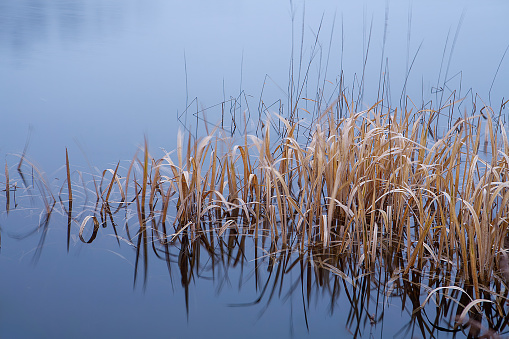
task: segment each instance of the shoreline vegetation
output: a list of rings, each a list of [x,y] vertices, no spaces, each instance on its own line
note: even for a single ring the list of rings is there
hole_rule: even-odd
[[[246,238],[254,241],[254,266],[265,262],[281,281],[290,270],[300,268],[301,282],[310,292],[311,275],[317,284],[331,290],[330,281],[356,290],[360,284],[377,282],[379,298],[414,291],[412,319],[422,318],[418,323],[421,328],[425,322],[421,312],[431,300],[438,301],[437,318],[450,312],[452,328],[471,326],[471,334],[481,333],[482,324],[494,333],[506,328],[509,320],[508,300],[509,262],[507,253],[509,246],[509,142],[502,121],[494,123],[497,113],[487,106],[457,119],[443,135],[439,135],[439,115],[456,101],[437,109],[402,112],[388,109],[379,102],[365,111],[355,112],[345,96],[339,98],[309,125],[289,120],[277,115],[265,123],[260,136],[244,135],[237,139],[217,129],[199,139],[179,132],[176,150],[156,159],[148,151],[148,141],[126,168],[120,167],[105,170],[87,186],[82,172],[72,171],[66,151],[66,181],[55,196],[38,170],[32,166],[31,185],[22,169],[28,162],[23,154],[17,170],[27,190],[38,186],[46,208],[37,230],[42,232],[40,245],[35,255],[40,256],[51,214],[58,205],[68,217],[67,250],[72,233],[77,233],[82,242],[91,244],[104,227],[111,226],[118,239],[127,242],[136,249],[135,282],[141,273],[146,285],[149,250],[166,261],[171,275],[170,262],[178,261],[183,287],[190,283],[200,266],[200,248],[217,261],[219,252],[235,264],[245,259]],[[16,205],[12,196],[11,179],[7,179],[5,188],[7,212]],[[127,221],[127,209],[135,211],[137,222]],[[256,286],[265,293],[267,285],[260,282],[256,271]],[[457,302],[455,314],[442,305],[451,305],[451,300]],[[340,118],[339,107],[346,109]],[[4,174],[9,178],[8,165]]]

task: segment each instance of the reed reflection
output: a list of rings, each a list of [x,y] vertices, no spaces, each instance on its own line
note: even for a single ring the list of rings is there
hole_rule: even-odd
[[[142,279],[143,288],[147,287],[149,264],[154,256],[165,262],[171,277],[176,269],[185,292],[186,306],[189,310],[189,286],[207,270],[219,281],[230,270],[253,271],[258,298],[241,306],[268,305],[277,297],[283,299],[299,292],[305,321],[314,297],[330,304],[331,314],[348,302],[350,308],[345,324],[355,337],[372,328],[382,327],[390,304],[397,304],[408,317],[408,323],[401,328],[401,336],[417,333],[427,337],[446,332],[474,337],[498,335],[507,331],[508,207],[509,144],[503,133],[501,149],[488,107],[459,119],[443,137],[436,138],[437,110],[425,109],[417,118],[409,112],[399,115],[378,104],[368,110],[358,113],[329,110],[317,119],[312,133],[299,136],[300,122],[280,118],[280,129],[271,130],[269,122],[258,131],[260,136],[238,140],[214,130],[204,138],[178,136],[176,152],[156,159],[149,153],[148,141],[131,161],[94,175],[71,169],[70,160],[66,158],[66,182],[61,185],[57,198],[68,217],[68,248],[71,233],[76,232],[83,243],[91,243],[102,233],[114,234],[119,245],[125,242],[135,249],[134,286]],[[57,201],[40,173],[31,175],[44,201],[48,221]],[[486,131],[484,155],[479,152],[482,126]],[[353,107],[343,97],[344,103],[335,107]],[[7,180],[6,193],[9,198],[11,180]],[[42,231],[40,249],[46,237]],[[44,230],[47,224],[43,222],[38,228]]]
[[[300,307],[303,312],[306,326],[312,330],[314,325],[308,323],[307,314],[313,311],[311,306],[318,304],[328,308],[331,315],[338,311],[343,315],[348,308],[347,317],[340,319],[354,337],[362,337],[374,331],[383,331],[383,325],[394,328],[394,319],[385,319],[386,312],[391,308],[401,308],[401,313],[409,315],[399,323],[398,336],[402,338],[411,336],[440,337],[447,333],[454,337],[496,337],[508,331],[509,313],[505,302],[507,295],[505,284],[497,283],[483,287],[482,298],[493,302],[472,306],[473,285],[463,279],[464,271],[426,264],[420,269],[411,270],[407,275],[403,273],[408,263],[395,244],[386,248],[375,266],[368,268],[357,258],[336,251],[338,247],[325,250],[322,246],[313,246],[304,251],[296,249],[276,250],[276,245],[266,238],[255,239],[252,233],[228,229],[219,238],[209,231],[213,225],[202,223],[201,230],[192,235],[189,229],[183,229],[179,236],[164,236],[164,232],[142,226],[132,241],[136,249],[135,282],[142,268],[144,283],[146,283],[148,256],[154,256],[165,262],[169,274],[179,280],[185,292],[186,309],[189,313],[189,287],[198,279],[213,279],[219,285],[240,272],[239,289],[253,288],[248,279],[255,279],[255,287],[258,297],[250,301],[240,301],[230,307],[260,307],[263,313],[273,302],[283,302],[292,296],[301,302],[292,307]],[[453,287],[441,290],[445,286]]]

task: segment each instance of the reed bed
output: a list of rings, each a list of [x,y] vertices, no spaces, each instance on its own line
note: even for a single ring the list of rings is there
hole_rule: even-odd
[[[299,130],[309,131],[300,123],[277,117],[284,126],[273,143],[274,133],[267,122],[261,136],[245,136],[240,142],[216,132],[193,141],[191,135],[186,139],[180,132],[175,151],[156,159],[150,155],[146,143],[142,159],[134,158],[124,178],[117,176],[118,168],[104,171],[96,201],[102,204],[100,214],[110,214],[111,192],[117,190],[121,205],[135,203],[142,229],[149,222],[160,242],[168,242],[185,234],[192,240],[203,238],[213,242],[214,238],[223,236],[227,230],[270,242],[271,248],[276,251],[289,249],[304,252],[319,245],[325,251],[356,257],[360,264],[368,268],[374,266],[382,253],[394,249],[407,261],[403,275],[424,265],[455,267],[460,269],[464,279],[472,283],[478,298],[482,284],[489,284],[502,269],[500,263],[507,247],[508,179],[509,144],[503,125],[499,136],[495,131],[492,108],[484,107],[480,114],[461,117],[442,137],[433,132],[433,122],[439,112],[433,110],[381,113],[380,103],[362,112],[350,112],[346,118],[338,118],[334,103],[310,125],[312,129],[307,135],[297,135]],[[109,184],[103,189],[106,173],[113,174]],[[131,170],[135,165],[140,168],[141,179]],[[134,197],[128,198],[130,184],[135,191]],[[168,212],[173,203],[176,213],[170,217]]]
[[[136,250],[135,285],[141,269],[146,285],[149,250],[166,262],[171,275],[171,262],[178,262],[182,284],[186,289],[200,265],[200,248],[211,258],[226,258],[232,266],[244,261],[246,239],[253,239],[256,286],[265,292],[274,271],[273,291],[288,272],[299,266],[301,283],[306,286],[308,303],[313,278],[317,286],[347,284],[356,291],[365,279],[387,298],[400,288],[411,294],[414,316],[424,334],[422,315],[416,316],[429,300],[457,300],[459,305],[455,320],[459,326],[467,313],[493,312],[499,317],[498,325],[489,322],[489,328],[497,331],[506,327],[509,319],[505,304],[508,296],[509,270],[508,257],[509,144],[502,121],[493,122],[495,114],[489,106],[460,118],[440,135],[438,119],[446,108],[401,111],[388,109],[379,102],[364,111],[356,112],[346,97],[341,96],[311,122],[272,115],[258,135],[227,135],[218,127],[202,138],[179,133],[175,150],[157,158],[149,154],[148,141],[127,166],[117,165],[92,178],[92,186],[85,183],[84,172],[72,171],[66,150],[66,180],[57,197],[68,220],[67,250],[71,234],[76,228],[80,241],[90,244],[109,223],[118,241],[129,242]],[[43,228],[42,244],[56,199],[41,178],[38,185],[46,207],[39,229]],[[12,204],[9,168],[5,166],[6,211]],[[266,262],[270,273],[266,283],[259,280],[258,262]],[[447,307],[436,312],[450,315],[452,309]],[[347,107],[347,114],[339,114],[338,107]],[[134,210],[136,222],[127,216]],[[428,298],[418,298],[423,292]]]
[[[443,299],[458,297],[457,325],[462,323],[469,312],[477,315],[470,319],[474,324],[479,320],[480,304],[486,312],[496,312],[500,318],[497,324],[490,322],[488,327],[498,331],[506,326],[508,318],[504,305],[508,295],[508,185],[509,145],[503,124],[493,122],[494,111],[485,105],[479,112],[462,116],[440,137],[437,131],[439,114],[446,108],[399,112],[383,108],[380,102],[362,112],[349,111],[346,117],[340,119],[337,110],[339,100],[345,107],[352,107],[345,97],[341,97],[308,126],[276,116],[285,128],[274,134],[268,121],[260,137],[246,136],[239,142],[214,133],[192,142],[180,133],[176,153],[168,153],[159,160],[151,159],[152,169],[147,172],[147,159],[142,163],[152,186],[150,199],[155,202],[154,193],[162,202],[160,223],[153,222],[154,230],[165,224],[170,196],[176,201],[176,212],[172,224],[175,234],[159,238],[162,243],[180,236],[190,243],[198,241],[211,251],[214,242],[228,234],[227,249],[249,237],[272,258],[268,265],[281,262],[283,273],[298,264],[313,267],[314,273],[325,270],[354,286],[363,275],[378,275],[377,284],[384,280],[386,287],[397,281],[414,295],[414,312],[418,312],[431,297],[440,292]],[[292,263],[281,253],[297,253],[298,259]],[[419,292],[429,295],[419,306]],[[473,326],[471,334],[479,335],[481,326]],[[160,176],[161,170],[170,168],[170,176]],[[438,311],[444,315],[452,310],[447,307]],[[316,278],[320,286],[324,283],[319,274]],[[419,325],[424,335],[424,322],[420,321]],[[305,277],[301,266],[302,284]],[[311,132],[299,136],[299,131]],[[308,270],[308,290],[311,281]],[[380,280],[381,272],[387,277]]]
[[[315,121],[309,137],[303,138],[296,133],[301,126],[279,117],[285,128],[279,139],[273,143],[268,122],[261,137],[247,136],[239,143],[214,133],[193,142],[180,134],[176,151],[157,159],[151,158],[146,145],[143,160],[133,160],[131,167],[137,163],[142,167],[143,179],[132,178],[140,224],[145,225],[148,219],[161,242],[186,234],[192,240],[203,238],[211,242],[227,231],[250,235],[262,241],[269,241],[272,251],[288,250],[304,252],[317,245],[327,252],[356,257],[360,265],[374,268],[382,253],[394,250],[408,262],[401,274],[406,274],[425,265],[455,267],[461,270],[464,280],[472,282],[477,299],[484,284],[490,284],[501,270],[500,264],[507,245],[508,158],[509,145],[503,127],[501,137],[495,134],[491,108],[485,107],[482,114],[466,116],[460,119],[441,137],[434,136],[431,123],[436,112],[428,111],[381,114],[376,105],[363,112],[352,112],[345,118],[337,119],[332,106]],[[115,171],[106,191],[99,196],[106,204],[112,188],[116,185],[124,202],[130,176],[129,171],[122,185]],[[176,216],[169,218],[168,213],[171,200],[176,204]],[[172,234],[160,231],[169,221],[172,225]]]

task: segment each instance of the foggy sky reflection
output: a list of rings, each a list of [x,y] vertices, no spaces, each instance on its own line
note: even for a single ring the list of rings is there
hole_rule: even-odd
[[[41,49],[43,44],[55,39],[61,42],[64,46],[79,43],[86,39],[100,39],[105,36],[115,33],[122,29],[122,20],[126,7],[121,1],[83,1],[61,0],[52,1],[36,0],[5,0],[0,2],[0,48],[6,50],[18,59],[27,57]]]

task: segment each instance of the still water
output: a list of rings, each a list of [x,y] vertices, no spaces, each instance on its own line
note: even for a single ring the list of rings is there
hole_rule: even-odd
[[[334,83],[342,69],[347,82],[359,77],[365,68],[365,108],[375,102],[382,59],[390,72],[392,99],[396,105],[404,92],[421,103],[433,97],[433,89],[446,87],[467,94],[470,89],[495,106],[509,96],[509,61],[502,58],[509,43],[506,14],[509,7],[504,1],[468,2],[385,2],[317,1],[312,3],[220,1],[216,2],[128,1],[4,0],[0,2],[0,150],[11,173],[11,180],[22,183],[14,173],[28,138],[28,157],[43,171],[51,187],[58,189],[65,178],[65,147],[69,152],[72,166],[90,172],[95,166],[101,170],[131,158],[146,134],[152,152],[174,149],[178,128],[194,127],[195,116],[184,113],[189,104],[193,113],[245,94],[240,111],[256,111],[262,87],[268,101],[286,97],[291,57],[298,62],[302,44],[302,60],[323,60],[310,67],[309,83],[326,80]],[[369,316],[356,317],[348,298],[333,299],[330,292],[314,288],[304,309],[298,272],[289,272],[283,289],[271,298],[264,294],[259,303],[247,306],[261,296],[255,282],[253,245],[247,245],[244,267],[222,264],[195,275],[188,285],[188,303],[175,258],[170,276],[165,260],[149,257],[146,287],[139,276],[133,289],[135,250],[125,243],[118,244],[108,227],[91,244],[83,244],[74,233],[66,252],[66,215],[54,213],[48,226],[43,249],[39,254],[41,231],[25,237],[40,223],[42,206],[36,195],[22,194],[19,208],[1,215],[0,338],[76,338],[143,337],[170,338],[203,337],[222,338],[247,337],[342,337],[346,336],[401,337],[423,336],[405,325],[410,322],[411,304],[374,298],[366,312],[373,313],[373,304],[383,304],[385,321],[371,324]],[[207,110],[207,120],[215,124],[222,119],[217,105]],[[312,47],[317,35],[321,48],[318,53]],[[261,279],[270,279],[263,265]],[[203,265],[211,265],[205,255]]]

